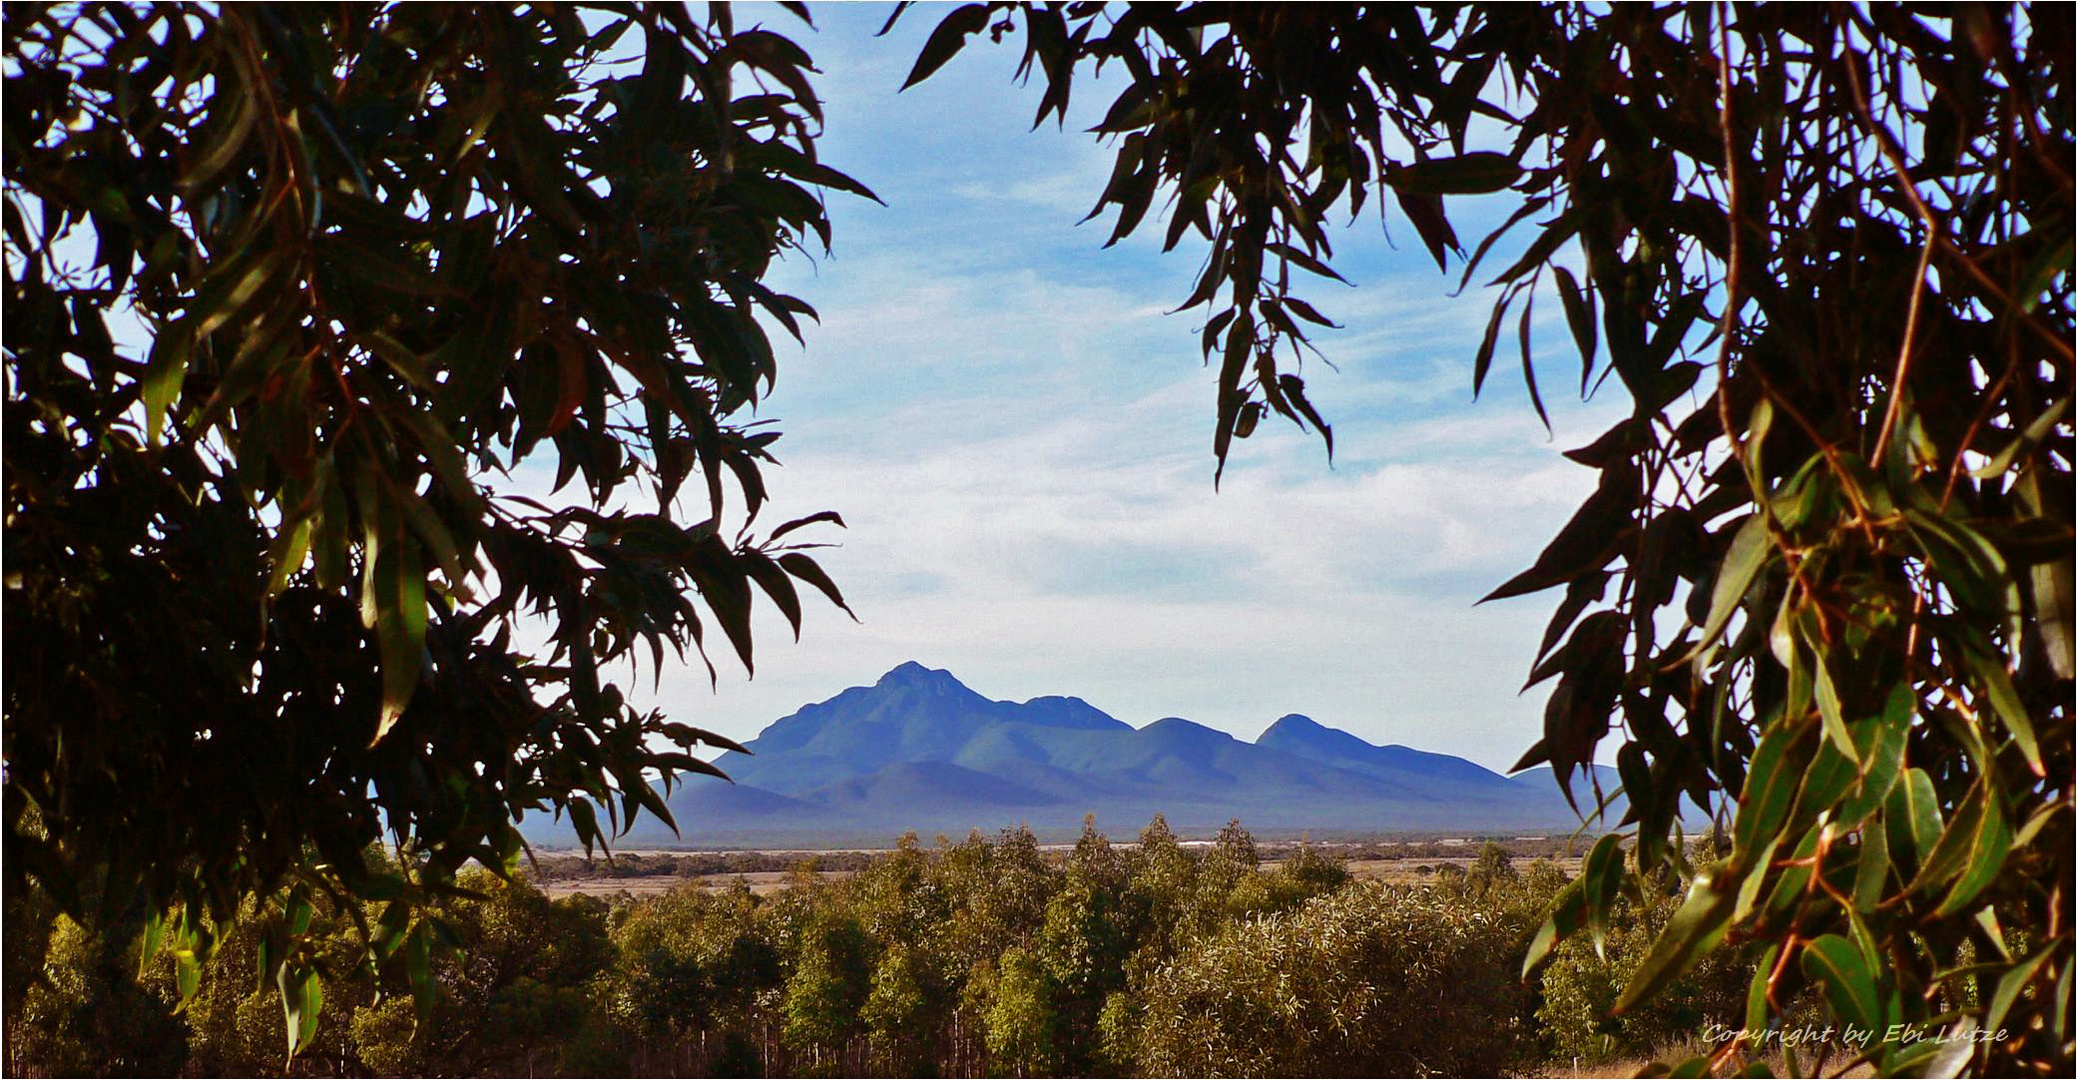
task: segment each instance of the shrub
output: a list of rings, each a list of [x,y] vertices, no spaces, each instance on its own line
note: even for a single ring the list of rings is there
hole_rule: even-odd
[[[1713,953],[1660,993],[1615,1017],[1608,1015],[1674,912],[1678,899],[1663,874],[1640,903],[1623,902],[1613,914],[1600,956],[1585,934],[1563,942],[1540,972],[1541,1002],[1535,1013],[1557,1060],[1575,1057],[1590,1061],[1653,1055],[1663,1047],[1694,1038],[1712,1021],[1737,1029],[1742,1023],[1753,960],[1750,950],[1724,949]]]
[[[1529,999],[1517,976],[1520,945],[1531,919],[1526,904],[1475,905],[1429,890],[1355,884],[1290,911],[1239,924],[1186,949],[1149,981],[1144,996],[1136,1057],[1139,1070],[1152,1075],[1494,1075],[1528,1050]]]
[[[188,1057],[185,1037],[167,999],[137,983],[141,922],[134,921],[98,934],[61,915],[51,924],[44,945],[39,979],[9,986],[8,1072],[14,1075],[168,1076],[179,1072]],[[10,976],[18,965],[10,962]]]

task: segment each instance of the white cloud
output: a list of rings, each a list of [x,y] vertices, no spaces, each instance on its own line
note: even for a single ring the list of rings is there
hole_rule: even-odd
[[[770,521],[834,507],[851,526],[800,535],[839,545],[816,554],[844,588],[862,622],[813,605],[799,648],[769,610],[760,615],[759,676],[747,684],[722,656],[719,694],[700,669],[666,672],[658,699],[676,715],[745,738],[776,718],[912,658],[950,670],[991,697],[1076,694],[1134,724],[1179,714],[1250,737],[1283,712],[1302,711],[1370,738],[1456,753],[1506,767],[1539,732],[1542,696],[1514,697],[1552,603],[1535,598],[1473,608],[1476,598],[1527,564],[1591,488],[1594,477],[1555,452],[1588,441],[1618,415],[1613,404],[1572,401],[1578,368],[1550,303],[1538,309],[1538,366],[1556,432],[1548,434],[1527,406],[1510,334],[1478,406],[1470,405],[1470,365],[1492,298],[1478,289],[1456,298],[1419,247],[1390,252],[1372,219],[1336,240],[1355,289],[1324,281],[1305,294],[1347,328],[1318,337],[1340,374],[1308,360],[1308,393],[1335,425],[1337,458],[1330,468],[1318,439],[1273,419],[1236,448],[1219,491],[1212,486],[1213,375],[1199,365],[1195,314],[1164,315],[1189,289],[1197,260],[1138,241],[1100,252],[1108,226],[1067,227],[1101,191],[1110,153],[1074,132],[1025,134],[1037,91],[1016,91],[996,61],[964,56],[922,88],[891,98],[916,42],[865,42],[839,25],[809,44],[830,74],[831,125],[823,156],[881,191],[891,208],[837,202],[838,257],[786,268],[778,284],[822,311],[803,352],[783,352],[779,390],[764,412],[783,421]],[[923,10],[903,20],[915,37],[937,21]],[[1100,108],[1104,94],[1078,92],[1079,109]]]
[[[1050,211],[1049,217],[1066,219],[1055,224],[1079,222],[1085,218],[1103,190],[1109,166],[1098,160],[1093,167],[1057,172],[1045,176],[1022,180],[1001,187],[975,182],[961,184],[953,189],[954,195],[980,201],[1005,201]]]
[[[1442,749],[1465,738],[1469,714],[1483,736],[1458,750],[1502,767],[1533,737],[1540,706],[1511,696],[1549,606],[1532,600],[1473,610],[1473,599],[1527,563],[1588,490],[1593,475],[1554,456],[1534,420],[1498,410],[1407,422],[1398,433],[1422,448],[1416,459],[1329,471],[1306,437],[1288,436],[1232,472],[1216,494],[1200,444],[1203,402],[1174,391],[1203,374],[1185,376],[1121,410],[1096,407],[889,453],[798,452],[777,484],[791,510],[838,508],[851,526],[821,559],[845,587],[864,624],[814,614],[802,649],[766,649],[766,673],[751,687],[724,686],[734,733],[745,736],[789,710],[912,658],[950,668],[987,694],[1078,693],[1138,723],[1176,712],[1247,735],[1286,710],[1311,711],[1368,737]],[[666,699],[699,704],[707,689],[674,679]]]

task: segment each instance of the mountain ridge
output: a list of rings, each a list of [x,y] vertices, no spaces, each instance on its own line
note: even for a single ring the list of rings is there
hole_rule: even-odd
[[[1022,824],[1042,833],[1071,834],[1091,814],[1113,830],[1138,827],[1160,813],[1180,832],[1208,831],[1235,817],[1260,835],[1571,830],[1581,822],[1550,779],[1509,778],[1464,759],[1395,744],[1380,746],[1297,713],[1282,715],[1250,742],[1183,717],[1166,717],[1137,729],[1075,696],[1046,695],[1019,702],[993,700],[968,687],[950,672],[909,660],[870,685],[852,687],[776,720],[748,742],[714,760],[734,783],[695,775],[664,792],[680,832],[647,815],[616,842],[624,846],[813,846],[877,835],[880,843],[907,830],[960,832]],[[567,821],[523,823],[529,842],[551,846],[575,842]]]

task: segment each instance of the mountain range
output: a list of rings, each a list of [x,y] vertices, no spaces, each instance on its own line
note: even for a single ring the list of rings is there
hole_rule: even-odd
[[[1136,729],[1075,697],[1045,696],[1019,703],[993,700],[973,691],[948,672],[909,661],[867,686],[853,687],[777,721],[744,746],[751,754],[728,752],[714,761],[734,782],[693,775],[665,793],[680,833],[645,815],[616,846],[824,847],[885,844],[907,829],[928,835],[1025,824],[1045,838],[1073,835],[1089,813],[1108,834],[1131,837],[1159,812],[1179,834],[1205,833],[1236,817],[1259,836],[1572,830],[1580,821],[1546,769],[1507,777],[1461,758],[1394,745],[1380,746],[1295,713],[1276,720],[1252,743],[1186,719],[1170,717]],[[560,847],[575,840],[567,822],[538,818],[522,826],[531,843]],[[1593,799],[1575,780],[1585,806]]]

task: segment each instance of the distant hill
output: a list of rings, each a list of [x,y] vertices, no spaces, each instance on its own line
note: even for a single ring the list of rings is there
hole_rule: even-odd
[[[1075,697],[1047,696],[1019,703],[987,699],[946,672],[909,661],[867,687],[854,687],[774,722],[746,746],[753,754],[726,753],[715,761],[736,783],[695,776],[674,787],[667,799],[682,831],[676,836],[646,815],[621,846],[835,846],[886,842],[906,830],[957,834],[1024,823],[1043,835],[1071,834],[1090,813],[1112,834],[1133,835],[1159,812],[1181,833],[1209,831],[1236,817],[1260,835],[1459,831],[1500,832],[1571,830],[1580,822],[1544,769],[1509,778],[1463,759],[1397,745],[1379,746],[1297,714],[1278,719],[1252,743],[1176,716],[1136,729]],[[536,817],[525,824],[530,842],[556,847],[574,842],[568,824]]]

